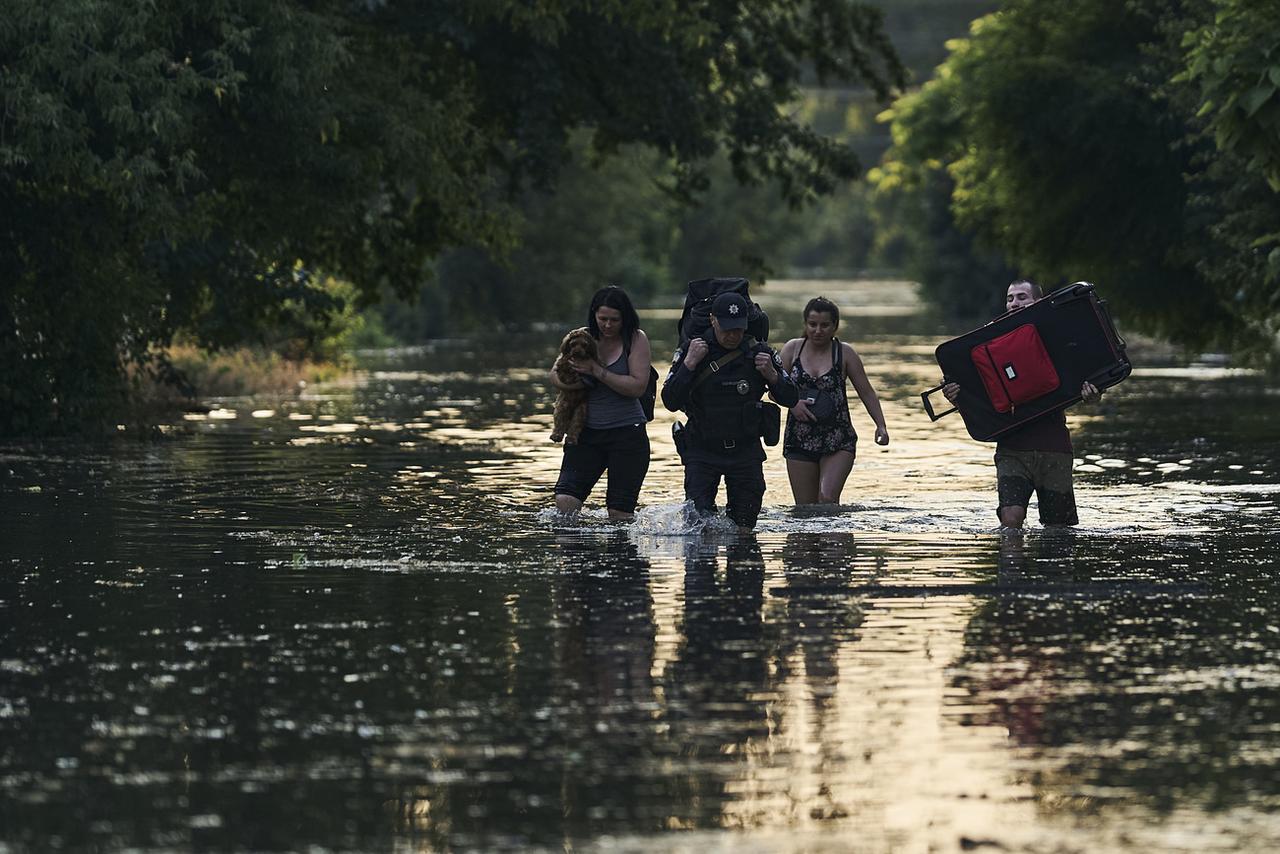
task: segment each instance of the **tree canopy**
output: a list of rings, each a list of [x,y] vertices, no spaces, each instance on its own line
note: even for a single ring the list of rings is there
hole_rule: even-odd
[[[944,191],[942,201],[957,227],[1020,271],[1052,285],[1079,279],[1095,280],[1135,328],[1145,328],[1192,347],[1219,346],[1257,355],[1275,351],[1280,290],[1280,254],[1274,251],[1280,226],[1280,199],[1268,185],[1277,164],[1274,125],[1280,105],[1271,76],[1280,51],[1274,12],[1266,4],[1164,0],[1009,0],[1001,10],[974,23],[969,39],[958,40],[934,79],[891,109],[895,144],[881,170],[881,187],[906,193],[922,212]],[[970,280],[969,290],[997,288],[1001,283]]]
[[[102,0],[11,0],[0,23],[0,361],[0,432],[32,432],[99,420],[126,394],[130,369],[164,370],[161,348],[180,333],[214,348],[281,333],[315,334],[336,305],[321,273],[351,280],[362,299],[416,289],[430,260],[452,246],[511,248],[514,198],[527,188],[552,188],[572,154],[575,132],[586,132],[588,157],[607,158],[632,144],[662,155],[669,194],[688,199],[705,189],[712,155],[723,150],[739,182],[774,181],[787,203],[801,205],[857,174],[860,165],[847,147],[815,132],[785,109],[806,79],[857,81],[884,98],[903,78],[875,7],[841,0],[774,0],[762,3],[589,0],[460,0],[423,4],[400,0],[187,0],[125,7]]]
[[[1280,6],[1243,0],[1217,0],[1213,20],[1187,33],[1181,44],[1186,49],[1187,66],[1177,79],[1194,85],[1202,102],[1198,116],[1209,116],[1209,124],[1220,150],[1244,158],[1250,170],[1263,176],[1273,191],[1280,192],[1280,35]]]

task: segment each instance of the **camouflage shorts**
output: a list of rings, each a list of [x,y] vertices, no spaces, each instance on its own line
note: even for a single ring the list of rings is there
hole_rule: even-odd
[[[998,485],[998,507],[1027,506],[1033,492],[1037,495],[1040,523],[1047,525],[1074,525],[1079,523],[1072,482],[1073,458],[1071,454],[1056,452],[1026,451],[1004,451],[995,454]]]

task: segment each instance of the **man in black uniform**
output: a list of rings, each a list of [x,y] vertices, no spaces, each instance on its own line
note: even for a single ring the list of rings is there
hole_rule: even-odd
[[[728,516],[742,529],[752,529],[756,523],[765,489],[762,464],[766,457],[761,442],[764,393],[771,390],[778,403],[789,408],[798,401],[798,389],[782,371],[780,358],[769,346],[746,335],[749,303],[737,293],[722,293],[713,300],[710,317],[711,329],[706,336],[692,339],[684,350],[677,350],[662,390],[662,402],[671,411],[684,410],[689,417],[688,425],[678,433],[677,444],[685,469],[685,496],[702,515],[716,512],[716,497],[721,477],[725,480]]]

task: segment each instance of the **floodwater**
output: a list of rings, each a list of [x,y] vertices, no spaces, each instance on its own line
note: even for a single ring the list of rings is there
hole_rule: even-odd
[[[792,510],[782,460],[771,452],[765,510],[754,538],[682,528],[680,473],[665,412],[649,427],[656,453],[634,526],[614,526],[595,503],[578,523],[564,524],[547,511],[561,450],[549,442],[550,400],[541,383],[561,330],[506,341],[442,341],[416,350],[367,355],[357,381],[310,390],[298,400],[220,400],[213,412],[168,424],[161,440],[0,447],[0,851],[96,850],[573,851],[1259,851],[1280,848],[1280,582],[1277,563],[1280,457],[1273,418],[1280,387],[1265,378],[1207,363],[1185,364],[1133,347],[1136,371],[1092,412],[1072,413],[1081,525],[1072,532],[1039,528],[1013,539],[995,532],[991,446],[970,441],[956,415],[931,425],[917,395],[936,380],[932,346],[956,333],[921,313],[906,283],[776,283],[761,292],[781,338],[798,329],[798,307],[815,292],[835,297],[885,406],[893,444],[879,449],[855,397],[854,423],[865,438],[841,507],[817,514]],[[672,312],[646,313],[660,362],[671,346]]]

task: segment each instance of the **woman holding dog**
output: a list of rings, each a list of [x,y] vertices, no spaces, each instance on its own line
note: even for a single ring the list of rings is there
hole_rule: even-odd
[[[851,422],[846,393],[846,380],[851,381],[868,414],[876,425],[875,440],[878,445],[888,445],[889,437],[881,406],[860,358],[851,346],[835,337],[839,326],[839,311],[835,304],[821,296],[808,301],[803,313],[804,336],[786,342],[780,354],[783,367],[800,390],[800,400],[788,412],[783,452],[796,505],[837,504],[855,460],[857,436]]]
[[[575,444],[566,440],[560,474],[554,489],[558,512],[576,514],[603,473],[607,470],[606,506],[610,519],[631,520],[650,461],[650,447],[646,429],[646,419],[640,400],[648,385],[651,360],[650,340],[639,326],[639,317],[625,291],[613,284],[595,292],[588,309],[587,328],[596,342],[598,355],[595,361],[574,359],[570,364],[580,377],[579,384],[564,383],[553,368],[549,379],[555,388],[567,391],[585,386],[589,389],[587,422]]]

